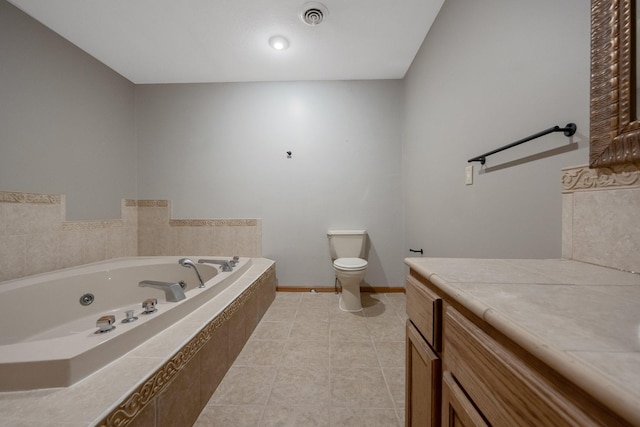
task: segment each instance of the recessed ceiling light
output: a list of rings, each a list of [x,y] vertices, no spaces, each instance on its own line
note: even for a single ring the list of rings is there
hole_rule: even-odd
[[[282,36],[274,36],[269,39],[269,45],[273,48],[277,50],[284,50],[288,48],[289,46],[289,40]]]

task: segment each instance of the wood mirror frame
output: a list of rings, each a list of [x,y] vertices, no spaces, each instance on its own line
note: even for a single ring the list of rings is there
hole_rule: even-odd
[[[635,0],[591,0],[591,90],[590,113],[590,167],[595,168],[640,162],[640,125],[636,113],[635,42]]]

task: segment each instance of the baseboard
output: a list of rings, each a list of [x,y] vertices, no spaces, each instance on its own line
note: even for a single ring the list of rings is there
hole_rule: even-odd
[[[305,287],[283,286],[279,286],[275,288],[277,292],[311,292],[314,290],[319,293],[324,292],[333,292],[335,291],[334,287]],[[404,287],[378,287],[364,286],[360,288],[360,292],[367,293],[405,293]]]

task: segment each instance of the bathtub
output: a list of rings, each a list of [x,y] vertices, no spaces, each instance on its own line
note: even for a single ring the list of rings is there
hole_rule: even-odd
[[[242,258],[231,272],[221,272],[219,266],[208,264],[197,264],[206,287],[201,289],[195,271],[177,264],[180,257],[134,257],[110,260],[0,283],[0,391],[16,391],[69,386],[79,381],[147,341],[222,292],[251,266],[252,258]],[[174,282],[184,281],[186,299],[176,302],[167,302],[163,290],[137,286],[143,280]],[[97,334],[96,320],[103,315],[116,315],[115,329],[109,332]],[[157,298],[157,313],[142,314],[142,301],[149,298]],[[138,320],[131,323],[122,323],[126,310],[133,310]],[[85,305],[88,299],[87,294],[93,295],[93,303]],[[192,256],[194,262],[201,258],[213,258],[204,256]]]

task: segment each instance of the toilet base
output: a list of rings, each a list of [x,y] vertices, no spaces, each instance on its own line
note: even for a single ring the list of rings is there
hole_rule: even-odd
[[[340,310],[347,312],[357,312],[362,310],[362,306],[361,302],[359,285],[356,285],[355,289],[352,287],[347,288],[343,286],[339,301],[339,306]]]

